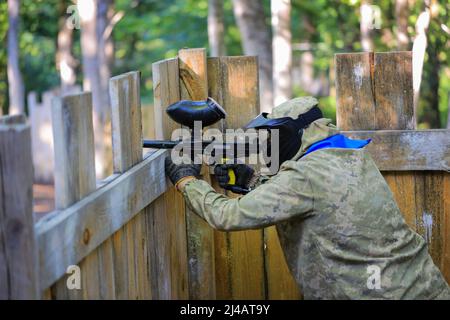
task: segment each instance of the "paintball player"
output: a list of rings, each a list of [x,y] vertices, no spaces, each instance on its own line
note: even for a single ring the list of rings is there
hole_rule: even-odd
[[[388,186],[365,147],[371,140],[352,140],[342,135],[329,119],[323,118],[316,99],[312,97],[301,97],[286,102],[274,108],[271,114],[261,115],[250,122],[246,127],[262,130],[275,127],[280,129],[279,153],[280,169],[274,176],[259,176],[251,167],[244,164],[228,165],[217,165],[214,170],[220,186],[226,186],[229,178],[227,170],[233,168],[236,178],[236,184],[252,191],[238,198],[230,198],[216,191],[206,182],[197,178],[200,173],[200,165],[188,164],[175,165],[170,158],[166,158],[166,173],[172,182],[183,195],[188,205],[214,228],[227,231],[263,228],[272,225],[276,226],[287,263],[298,284],[305,299],[450,299],[450,288],[429,255],[425,240],[407,226]],[[379,277],[371,282],[374,275]]]

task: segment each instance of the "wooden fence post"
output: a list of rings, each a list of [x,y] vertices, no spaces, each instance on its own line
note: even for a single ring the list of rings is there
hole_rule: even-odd
[[[53,99],[52,108],[52,117],[55,155],[55,205],[57,209],[64,209],[81,199],[96,189],[93,127],[92,110],[92,98],[91,93],[82,93]],[[71,299],[92,298],[97,296],[96,280],[87,278],[93,274],[90,270],[97,268],[95,259],[87,256],[80,264],[82,282],[80,290],[68,290],[65,277],[56,282],[52,289],[52,296],[58,299]],[[84,241],[89,242],[90,230],[86,229]],[[60,268],[68,267],[61,264]]]
[[[30,127],[26,123],[24,115],[0,117],[0,299],[39,299],[41,295],[39,289],[37,249],[34,228],[32,200],[33,174]]]
[[[214,254],[214,231],[206,222],[195,214],[186,206],[187,233],[188,241],[189,283],[189,297],[192,299],[214,299],[216,296],[215,279]],[[179,60],[180,94],[180,99],[195,100],[205,100],[208,95],[207,72],[206,49],[181,49],[178,55]],[[203,170],[203,177],[209,179],[209,170]]]
[[[412,83],[412,61],[411,52],[392,52],[382,53],[337,54],[335,57],[336,73],[337,107],[337,122],[340,130],[366,130],[375,129],[410,130],[416,128],[416,121],[414,113]],[[409,226],[420,233],[428,243],[430,253],[436,265],[442,269],[448,281],[450,280],[450,269],[448,265],[449,255],[444,249],[449,247],[448,224],[448,197],[444,195],[449,192],[449,174],[445,172],[409,171],[384,171],[383,175],[388,183],[401,210]]]
[[[148,226],[153,237],[151,248],[152,296],[156,299],[189,299],[186,226],[185,205],[183,197],[172,185],[168,185],[167,191],[154,202],[154,211]],[[171,104],[180,100],[179,75],[179,68],[178,57],[153,63],[152,72],[154,88],[154,117],[155,135],[157,139],[171,139],[172,130],[181,127],[166,115],[164,111]]]
[[[262,230],[247,230],[249,231],[229,232],[215,231],[215,262],[217,298],[222,299],[262,299],[266,298],[264,236]],[[256,57],[220,57],[218,58],[208,58],[208,83],[209,95],[217,101],[227,112],[228,116],[223,122],[221,129],[235,129],[240,128],[259,113],[259,106],[258,69]],[[220,186],[215,186],[218,192],[225,192]],[[230,197],[237,196],[229,192]]]
[[[115,173],[122,173],[142,161],[142,132],[140,90],[140,73],[136,71],[120,75],[110,79],[110,93],[112,121],[113,153],[113,169]],[[144,209],[134,217],[121,229],[113,235],[113,245],[116,258],[114,262],[115,268],[115,281],[118,299],[151,299],[150,258],[148,246],[153,244],[148,243],[149,236],[146,228],[151,210]]]

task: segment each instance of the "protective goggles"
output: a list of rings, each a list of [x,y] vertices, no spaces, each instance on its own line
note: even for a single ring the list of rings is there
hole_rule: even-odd
[[[299,130],[305,128],[311,123],[318,119],[323,118],[323,115],[320,109],[316,106],[305,113],[301,114],[297,119],[293,119],[290,117],[285,117],[273,119],[268,119],[267,117],[268,113],[262,113],[247,124],[243,129],[248,129],[252,128],[257,129],[263,129],[280,128],[278,129],[287,128],[295,128]]]

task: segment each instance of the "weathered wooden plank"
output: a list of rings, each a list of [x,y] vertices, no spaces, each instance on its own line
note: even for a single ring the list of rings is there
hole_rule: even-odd
[[[155,124],[154,116],[155,114],[153,105],[149,106],[143,106],[142,109],[142,115],[143,137],[146,139],[156,139],[155,134]]]
[[[403,52],[393,52],[375,53],[371,68],[374,70],[372,77],[372,81],[374,84],[373,96],[376,104],[375,110],[376,120],[376,129],[407,129],[411,130],[416,128],[416,119],[414,114],[413,99],[414,95],[412,81],[412,52],[407,51]]]
[[[449,173],[437,171],[421,171],[412,173],[410,172],[397,172],[393,172],[383,173],[394,194],[396,200],[404,215],[408,225],[422,235],[427,242],[430,253],[436,265],[440,267],[446,277],[448,277],[448,267],[446,263],[446,249],[448,238],[446,231],[447,226],[446,209],[448,212],[448,207],[446,207],[446,192],[449,192],[445,185],[446,181],[450,175]]]
[[[274,300],[297,300],[302,298],[298,285],[290,271],[287,264],[283,250],[280,243],[276,227],[275,226],[264,229],[264,240],[266,245],[265,250],[265,266],[267,277],[266,289],[267,293],[267,299]]]
[[[136,71],[114,77],[110,79],[110,91],[112,123],[113,158],[114,172],[122,173],[130,168],[134,165],[142,160],[142,129],[140,99],[140,73]]]
[[[335,70],[336,78],[335,82],[336,90],[336,106],[337,110],[336,114],[337,126],[343,130],[371,130],[376,129],[376,122],[375,113],[376,103],[373,94],[373,85],[372,78],[373,70],[371,67],[373,64],[373,53],[353,53],[335,54]]]
[[[33,198],[32,194],[33,176],[30,127],[25,124],[25,117],[23,116],[0,117],[0,299],[39,299],[41,294],[39,289],[37,255],[37,250],[33,225],[32,204]]]
[[[262,230],[250,230],[252,231],[228,232],[215,231],[215,253],[217,297],[221,299],[265,299],[263,235]],[[209,95],[221,104],[227,112],[228,116],[219,127],[223,130],[229,128],[239,128],[259,113],[258,70],[256,57],[222,57],[208,59],[208,77]],[[229,193],[232,198],[238,196]],[[223,191],[216,185],[218,191]]]
[[[337,124],[340,129],[345,130],[405,129],[414,129],[416,124],[414,110],[411,106],[413,102],[412,79],[412,63],[411,52],[389,52],[385,53],[367,53],[335,54],[337,108]]]
[[[401,171],[383,171],[383,176],[388,184],[393,194],[398,206],[401,210],[406,222],[411,229],[417,231],[417,221],[416,213],[417,207],[416,203],[415,182],[415,175],[414,175],[407,171],[399,172]]]
[[[208,89],[207,82],[207,72],[206,53],[206,49],[202,48],[198,49],[183,49],[178,52],[179,66],[180,92],[180,96],[182,99],[201,100],[207,98]]]
[[[140,94],[140,73],[135,71],[114,77],[110,79],[110,93],[112,121],[113,151],[113,172],[123,173],[142,160],[142,128]],[[115,273],[116,297],[120,299],[151,299],[150,281],[149,273],[150,263],[147,247],[149,237],[145,228],[148,212],[144,209],[113,235],[113,244]]]
[[[55,153],[55,201],[57,209],[63,209],[72,204],[91,192],[96,189],[95,175],[92,109],[92,102],[91,93],[82,93],[61,98],[53,99],[52,112],[52,117]]]
[[[341,132],[344,134],[355,139],[367,139],[371,137],[372,141],[367,147],[379,169],[383,171],[401,171],[424,170],[435,170],[450,171],[450,130],[446,129],[434,129],[432,130],[390,130],[368,131],[347,131]]]
[[[152,293],[154,299],[188,299],[188,272],[185,204],[182,196],[171,184],[165,193],[152,204],[153,212],[147,222],[147,228],[153,237],[149,252],[152,263],[151,269],[152,275]],[[161,61],[153,64],[154,101],[155,119],[155,134],[160,139],[170,139],[173,130],[181,126],[166,115],[165,108],[180,99],[178,62],[178,58]]]
[[[172,103],[177,102],[180,98],[179,75],[179,64],[178,57],[174,58],[168,59],[153,63],[152,68],[153,83],[154,89],[154,112],[156,139],[171,139],[172,132],[176,129],[182,127],[166,115],[165,109]]]
[[[444,215],[443,172],[421,172],[415,174],[415,184],[417,204],[416,214],[417,230],[424,238],[428,244],[428,249],[432,257],[435,264],[440,268],[443,253],[442,249],[443,245],[442,224],[444,221]]]
[[[25,115],[23,114],[18,114],[16,115],[9,115],[1,116],[0,119],[0,125],[6,125],[21,124],[25,124],[27,120]]]
[[[216,299],[232,299],[233,297],[231,267],[231,258],[229,255],[230,250],[229,245],[229,238],[228,233],[216,230],[214,230],[214,246],[215,252],[214,257],[216,288]],[[222,92],[223,86],[220,58],[216,57],[207,57],[207,64],[208,95],[217,101],[221,105],[223,106]],[[216,179],[212,178],[211,180],[211,184],[216,191],[225,194],[225,190],[219,187]],[[225,128],[224,123],[225,120],[221,120],[212,126],[215,127],[223,132]],[[210,173],[213,174],[213,167],[210,168]]]
[[[202,219],[195,214],[186,205],[187,235],[188,239],[189,285],[189,298],[194,299],[212,299],[216,298],[215,285],[214,260],[214,233],[212,228]],[[179,68],[180,98],[191,100],[205,100],[208,96],[206,49],[183,49],[178,52]],[[203,168],[203,177],[209,179],[209,172],[207,168]]]
[[[166,189],[166,182],[164,170],[164,159],[167,151],[162,150],[148,155],[143,161],[73,205],[64,210],[59,210],[51,213],[39,220],[35,227],[38,240],[40,263],[41,288],[45,289],[65,273],[67,266],[77,263],[123,226],[134,216],[161,195]]]
[[[52,104],[52,116],[55,158],[55,208],[60,209],[65,209],[96,189],[95,172],[93,123],[92,112],[92,93],[81,93],[53,99]],[[52,296],[57,299],[71,299],[90,298],[97,295],[98,286],[91,279],[92,273],[97,273],[97,258],[83,260],[79,265],[81,272],[81,290],[68,290],[65,277],[59,280],[52,288]],[[86,238],[90,231],[86,230],[84,234]]]
[[[450,173],[446,172],[448,173],[443,173],[443,180],[444,178],[443,187],[443,192],[444,196],[443,198],[444,202],[443,209],[443,219],[441,223],[442,233],[443,239],[442,250],[443,254],[441,262],[441,269],[448,284],[450,284]]]

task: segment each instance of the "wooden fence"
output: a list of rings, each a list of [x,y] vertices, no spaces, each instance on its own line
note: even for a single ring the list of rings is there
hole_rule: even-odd
[[[91,93],[82,93],[55,99],[52,107],[55,159],[56,210],[35,223],[32,214],[32,190],[33,176],[30,128],[23,116],[0,117],[0,298],[109,299],[242,299],[297,299],[301,295],[287,268],[274,227],[261,230],[226,232],[213,230],[186,207],[182,198],[166,180],[164,170],[165,151],[152,151],[142,157],[142,125],[140,105],[140,72],[132,72],[110,79],[114,174],[96,186],[95,173]],[[338,109],[338,125],[351,136],[372,137],[374,141],[369,148],[391,187],[408,223],[427,239],[433,259],[450,281],[450,173],[450,130],[415,131],[415,121],[412,107],[411,56],[408,52],[336,55],[336,82]],[[259,113],[258,69],[256,57],[229,57],[207,58],[205,49],[182,49],[175,58],[153,63],[154,107],[154,130],[157,138],[170,138],[172,130],[178,126],[166,116],[164,110],[168,105],[181,99],[203,99],[211,95],[228,111],[228,118],[215,126],[220,129],[237,128]],[[68,290],[66,270],[70,265],[79,265],[81,272],[81,289]],[[202,176],[219,190],[206,167]]]

